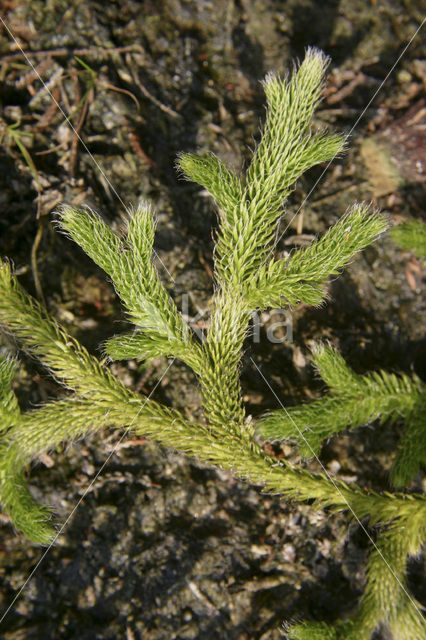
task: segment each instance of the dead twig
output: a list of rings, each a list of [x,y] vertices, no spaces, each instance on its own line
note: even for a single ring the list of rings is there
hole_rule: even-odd
[[[28,49],[1,56],[0,55],[0,60],[6,62],[12,61],[24,57],[29,57],[33,56],[39,58],[47,56],[62,57],[89,56],[97,56],[100,54],[106,56],[114,54],[118,54],[136,52],[140,53],[144,51],[140,45],[131,45],[127,46],[110,48],[103,48],[99,47],[95,48],[71,49],[63,48],[33,51]]]
[[[52,62],[48,57],[41,60],[34,69],[32,69],[27,73],[25,74],[15,82],[15,87],[18,89],[22,89],[33,83],[33,81],[37,79],[51,66]]]
[[[365,81],[365,77],[364,73],[360,72],[347,84],[333,94],[327,96],[326,100],[327,104],[332,105],[338,103],[353,93],[354,89]]]
[[[37,200],[38,211],[37,215],[38,221],[38,228],[32,245],[31,252],[31,266],[35,288],[36,290],[37,296],[40,302],[45,305],[45,300],[41,283],[39,275],[37,259],[37,252],[42,238],[46,220],[45,216],[40,216],[41,210],[40,212],[41,204],[40,206],[41,199],[39,193]]]
[[[76,112],[81,106],[81,112],[77,122],[73,130],[73,137],[71,145],[70,168],[70,175],[74,178],[76,174],[77,161],[78,157],[78,147],[80,139],[80,133],[87,115],[89,106],[93,101],[94,97],[94,89],[91,85],[84,95],[82,100],[81,97],[78,79],[77,72],[74,68],[72,74],[75,78],[75,82],[77,98],[77,105],[74,109]]]
[[[139,112],[140,110],[140,104],[136,97],[133,93],[128,90],[112,85],[108,83],[100,83],[100,87],[109,90],[129,96],[133,101],[136,105]]]
[[[154,168],[157,167],[155,161],[150,158],[143,149],[141,145],[138,137],[132,129],[128,125],[127,128],[130,144],[133,150],[143,161],[149,165]]]
[[[35,125],[34,128],[35,131],[41,131],[49,126],[53,118],[58,110],[58,103],[60,99],[60,90],[58,86],[55,86],[52,91],[53,100],[47,109]],[[35,155],[40,155],[44,152],[40,152]]]
[[[143,95],[160,109],[169,115],[174,118],[182,118],[182,116],[171,108],[164,104],[152,95],[141,82],[138,77],[134,70],[135,65],[132,62],[129,55],[126,55],[126,61],[131,72],[132,78],[137,87],[139,88]]]

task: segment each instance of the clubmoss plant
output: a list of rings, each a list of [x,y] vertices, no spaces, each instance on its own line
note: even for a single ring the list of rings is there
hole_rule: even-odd
[[[126,233],[119,237],[94,212],[64,206],[58,214],[58,224],[110,277],[135,330],[106,341],[105,352],[110,359],[168,357],[180,359],[195,372],[201,386],[205,421],[192,423],[182,413],[129,390],[112,374],[106,363],[92,356],[50,316],[43,307],[24,292],[6,261],[0,267],[0,321],[69,391],[65,398],[31,411],[21,412],[12,389],[14,360],[5,360],[0,367],[0,498],[15,527],[36,543],[49,544],[55,537],[48,508],[37,505],[25,485],[24,472],[30,463],[65,440],[72,440],[92,430],[109,426],[133,431],[235,473],[275,493],[336,511],[348,511],[351,516],[381,527],[377,542],[371,553],[365,594],[354,616],[331,627],[317,622],[298,623],[287,628],[289,639],[368,639],[379,624],[386,623],[398,639],[424,638],[424,625],[419,606],[406,589],[405,572],[407,556],[418,553],[426,530],[426,502],[421,495],[374,493],[266,455],[256,439],[256,431],[274,437],[296,437],[306,456],[317,452],[322,440],[338,430],[397,412],[407,416],[409,426],[394,476],[398,484],[412,475],[401,468],[413,441],[418,442],[414,418],[424,389],[418,380],[381,374],[356,376],[333,349],[318,347],[314,360],[332,392],[323,405],[316,405],[315,421],[309,411],[274,412],[257,422],[249,419],[243,405],[239,373],[243,345],[252,311],[301,302],[317,306],[325,300],[327,277],[339,273],[352,257],[386,231],[386,221],[366,204],[355,204],[325,235],[285,260],[274,259],[274,239],[285,201],[298,177],[311,166],[331,159],[343,149],[344,141],[340,136],[311,132],[311,119],[321,96],[327,59],[319,50],[308,49],[305,59],[289,78],[281,79],[270,73],[264,81],[268,112],[260,141],[246,174],[239,178],[214,155],[181,154],[178,163],[182,173],[208,190],[217,202],[219,213],[215,258],[215,295],[210,327],[204,342],[197,341],[162,284],[152,262],[155,225],[149,205],[142,204],[129,214]],[[324,419],[315,430],[318,415]]]
[[[342,357],[335,349],[319,344],[314,349],[313,361],[319,374],[330,389],[330,393],[311,403],[272,412],[258,422],[258,431],[267,440],[292,440],[297,442],[301,455],[307,459],[319,454],[322,444],[332,435],[346,429],[368,424],[375,420],[384,421],[394,421],[403,417],[405,421],[405,430],[391,470],[391,479],[394,485],[401,488],[409,484],[421,466],[426,464],[426,447],[424,443],[426,426],[426,387],[417,376],[397,375],[384,371],[376,372],[362,376],[358,375],[350,369]]]

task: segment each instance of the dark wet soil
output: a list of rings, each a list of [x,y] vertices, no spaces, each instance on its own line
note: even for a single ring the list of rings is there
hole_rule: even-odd
[[[158,217],[156,249],[171,276],[158,266],[179,307],[189,291],[188,314],[202,326],[212,293],[211,272],[215,213],[210,199],[197,186],[178,180],[174,165],[178,151],[211,150],[236,169],[248,162],[265,109],[260,81],[269,69],[284,74],[309,44],[321,47],[332,57],[327,94],[316,117],[318,125],[351,134],[350,149],[323,174],[324,167],[313,169],[299,182],[288,203],[279,250],[284,252],[328,228],[357,198],[371,200],[395,222],[424,216],[425,177],[424,102],[426,64],[421,34],[410,42],[421,20],[418,3],[407,0],[302,2],[271,0],[128,2],[9,0],[1,3],[1,14],[11,32],[2,27],[0,38],[0,96],[4,131],[0,151],[0,254],[11,258],[24,285],[33,295],[43,295],[51,312],[93,352],[99,354],[99,343],[124,327],[123,316],[109,282],[81,251],[53,229],[53,211],[60,202],[92,205],[114,226],[120,225],[124,206],[143,198],[152,202]],[[303,618],[332,621],[351,612],[362,591],[368,543],[363,532],[343,515],[333,516],[269,496],[227,474],[144,440],[123,441],[109,459],[120,435],[99,434],[47,457],[30,474],[35,496],[55,508],[59,524],[68,521],[55,546],[46,553],[15,534],[5,517],[1,520],[0,565],[0,604],[3,612],[26,585],[0,625],[1,637],[8,640],[161,639],[279,639],[285,621]],[[289,405],[313,398],[324,389],[311,369],[309,347],[313,339],[329,339],[359,373],[379,368],[425,375],[424,276],[420,262],[385,237],[355,260],[344,275],[330,284],[331,301],[320,311],[298,306],[291,314],[292,341],[271,345],[265,334],[274,318],[265,314],[258,344],[248,341],[242,377],[248,410],[255,416],[278,404],[247,355],[252,355],[281,401]],[[362,428],[327,443],[321,460],[340,477],[380,490],[389,489],[388,473],[402,425]],[[153,396],[196,417],[201,403],[193,377],[183,365],[173,364]],[[17,391],[24,408],[55,397],[61,391],[36,363],[22,354]],[[134,362],[113,365],[116,373],[140,392],[150,393],[168,365],[159,359],[146,368]],[[421,560],[411,565],[411,585],[418,598],[423,598]],[[16,123],[31,160],[26,159],[7,127]],[[30,256],[36,250],[39,285],[35,286]],[[64,122],[67,114],[83,143]],[[60,108],[39,81],[40,74]],[[79,499],[102,467],[88,494]],[[5,339],[3,351],[17,348]],[[420,475],[410,488],[421,489]]]

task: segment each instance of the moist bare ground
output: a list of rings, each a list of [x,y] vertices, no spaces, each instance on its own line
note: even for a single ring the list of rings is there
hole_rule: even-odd
[[[370,199],[395,222],[424,216],[424,92],[426,65],[420,35],[405,49],[420,23],[418,3],[408,1],[206,1],[125,2],[12,0],[2,3],[2,16],[17,41],[2,27],[0,42],[2,145],[0,149],[1,255],[11,257],[23,283],[33,295],[43,296],[51,313],[97,355],[100,343],[126,326],[111,285],[79,249],[53,229],[53,211],[61,202],[92,205],[116,228],[121,224],[124,206],[143,198],[151,201],[159,219],[156,245],[162,277],[179,305],[189,292],[187,315],[203,329],[212,294],[212,229],[216,220],[212,202],[199,187],[179,180],[173,164],[179,151],[213,151],[235,168],[244,167],[256,142],[265,104],[260,81],[269,69],[284,74],[309,44],[320,47],[332,57],[326,94],[315,124],[351,134],[348,152],[327,168],[314,169],[299,182],[286,208],[278,251],[288,251],[327,229],[355,199]],[[283,621],[304,618],[332,621],[353,610],[363,589],[368,542],[360,527],[341,515],[332,515],[267,495],[225,473],[139,438],[119,441],[120,433],[99,433],[45,457],[30,473],[33,495],[54,508],[59,527],[80,503],[48,554],[14,533],[5,516],[1,522],[0,563],[0,610],[6,610],[32,571],[36,571],[1,623],[1,637],[9,640],[122,639],[273,639],[283,637]],[[253,417],[281,402],[289,405],[315,397],[325,390],[312,373],[309,347],[312,340],[329,339],[359,373],[379,368],[424,375],[423,274],[421,263],[385,237],[355,260],[342,277],[330,283],[330,301],[319,310],[301,306],[291,311],[292,341],[271,344],[265,335],[275,317],[265,314],[258,344],[248,340],[242,375],[246,403]],[[365,427],[332,440],[322,449],[322,463],[341,478],[380,490],[389,489],[388,472],[403,425]],[[129,385],[197,418],[201,402],[194,378],[183,365],[158,360],[148,367],[136,362],[118,363],[112,368]],[[19,352],[21,363],[16,390],[24,408],[56,397],[61,391],[36,363]],[[411,565],[410,584],[419,599],[423,598],[421,560]],[[18,346],[5,337],[2,352],[18,351]],[[37,74],[47,83],[63,114],[43,88]],[[251,355],[272,387],[266,385],[247,355]],[[11,131],[17,131],[29,155],[24,155]],[[295,456],[287,444],[275,453]],[[67,114],[83,144],[64,121]],[[420,475],[408,490],[421,490]]]

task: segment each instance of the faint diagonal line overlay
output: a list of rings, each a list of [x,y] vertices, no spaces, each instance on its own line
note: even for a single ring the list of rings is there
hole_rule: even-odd
[[[366,105],[345,137],[345,140],[347,140],[363,117],[365,113],[384,85],[418,34],[426,21],[426,17],[418,27],[415,32],[398,57],[375,92]],[[328,162],[318,178],[298,208],[296,212],[292,217],[281,234],[277,237],[271,250],[272,253],[289,228],[291,224],[311,195],[338,154],[335,154]]]
[[[91,488],[109,461],[146,404],[151,397],[173,363],[174,358],[170,363],[141,407],[131,423],[124,432],[100,468],[92,479],[88,486],[56,534],[54,538],[42,555],[37,563],[0,619],[1,624],[37,570],[48,553]],[[9,28],[2,17],[0,15],[0,20],[4,27],[11,37],[51,98],[64,117],[66,122],[77,137],[97,169],[102,175],[125,210],[129,213],[129,210],[104,172],[102,168],[93,156],[64,111],[51,92]],[[174,281],[170,273],[154,249],[153,252],[159,260],[172,281]]]
[[[93,477],[89,484],[57,532],[52,541],[46,549],[25,581],[0,619],[1,624],[18,599],[28,583],[34,575],[48,553],[69,522],[79,506],[86,496],[121,443],[147,403],[157,388],[172,365],[175,359],[173,358],[150,393],[145,399],[145,401],[140,408],[131,422],[126,428],[121,436],[99,469]]]
[[[2,17],[0,15],[0,21],[13,40],[49,95],[60,111],[87,153],[95,166],[100,172],[123,207],[127,212],[128,209],[97,161],[93,156],[61,107],[20,45]],[[24,589],[26,585],[33,576],[54,543],[108,462],[127,433],[127,429],[120,438],[111,452],[59,530],[54,539],[45,551],[6,611],[0,619],[0,623],[2,622]],[[388,73],[348,133],[347,138],[351,134],[376,96],[383,86],[423,26],[426,19],[424,19],[393,65]],[[348,507],[393,575],[416,609],[420,612],[416,604],[399,580],[383,555],[364,527],[359,519],[342,494],[341,494]],[[275,247],[312,193],[334,159],[333,157],[328,163],[319,177],[301,204],[298,210],[293,216],[285,229],[274,244]],[[172,360],[132,422],[133,423],[163,378],[174,361]],[[257,365],[252,358],[253,365],[255,365],[262,377],[292,421],[294,422]],[[332,478],[314,453],[314,455],[329,479],[340,493]],[[172,281],[174,280],[155,250],[154,252]],[[294,423],[299,432],[298,426]]]
[[[266,378],[251,356],[250,359],[273,394],[310,449],[313,455],[323,470],[327,477],[338,491],[351,512],[381,558],[403,591],[420,615],[422,614],[415,601],[401,582],[395,572],[374,541],[363,524],[338,487],[317,456],[294,420],[282,403]],[[348,139],[364,115],[367,110],[386,82],[422,28],[426,21],[426,17],[418,27],[400,54],[371,98],[358,117],[345,138]],[[270,253],[271,255],[281,239],[285,234],[293,221],[309,198],[335,158],[337,154],[330,159],[318,178],[286,226],[284,230],[276,239]]]
[[[324,466],[299,427],[285,407],[264,375],[261,370],[252,357],[250,357],[251,361],[274,396],[305,442],[311,451],[313,456],[319,464],[327,478],[333,485],[336,490],[341,496],[350,511],[387,567],[390,572],[398,583],[400,587],[418,612],[421,616],[422,613],[411,595],[404,586],[387,560],[372,538],[371,536],[349,503],[332,477]]]
[[[420,615],[422,614],[415,601],[404,586],[387,560],[370,535],[365,527],[336,484],[333,479],[317,456],[294,420],[282,403],[256,363],[251,356],[250,359],[273,394],[311,451],[313,455],[334,487],[338,491],[354,517],[385,564],[403,591]],[[358,117],[345,138],[348,139],[362,118],[367,110],[386,82],[399,62],[402,58],[422,28],[426,20],[426,17],[418,27],[413,35],[398,57],[373,95]],[[291,224],[309,198],[335,158],[335,155],[327,164],[304,199],[295,213],[290,220],[282,233],[277,237],[271,250],[271,254],[285,233],[286,233]]]
[[[46,84],[29,58],[27,54],[22,48],[12,32],[2,17],[0,15],[0,20],[7,32],[21,52],[27,62],[54,103],[65,118],[64,123],[67,123],[76,136],[90,158],[98,171],[102,175],[109,187],[123,207],[125,211],[129,214],[131,210],[125,204],[109,179],[104,172],[102,168],[92,154],[70,120],[70,115],[67,115],[59,103],[55,98],[50,89]],[[169,271],[153,247],[153,252],[159,261],[173,283],[175,282]],[[30,51],[28,55],[32,55]]]

